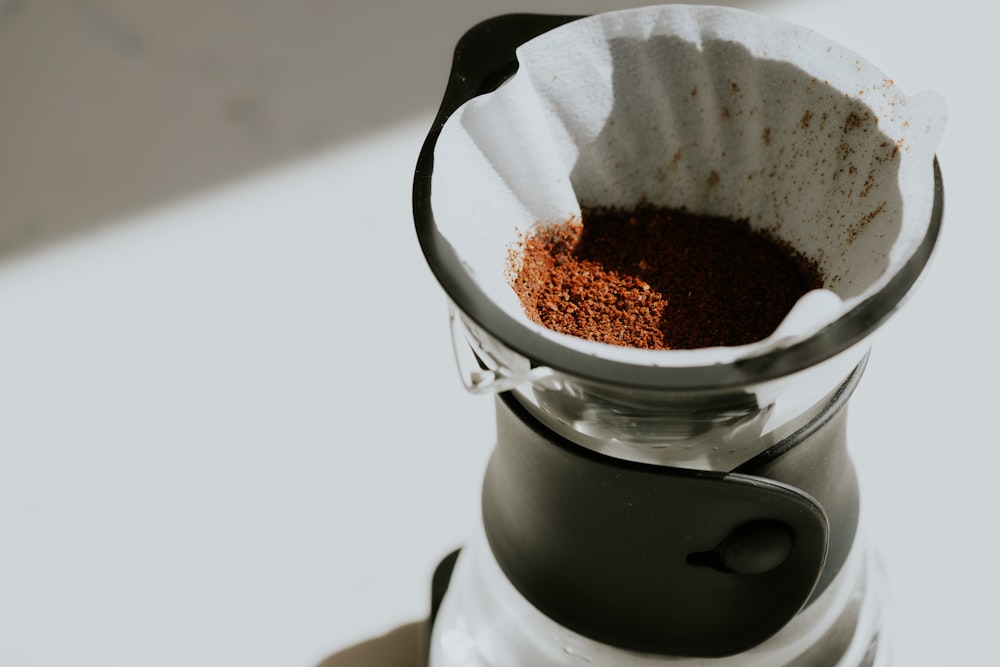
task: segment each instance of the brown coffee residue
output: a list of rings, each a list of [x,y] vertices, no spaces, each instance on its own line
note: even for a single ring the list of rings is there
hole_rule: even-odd
[[[852,111],[845,119],[843,131],[847,133],[851,131],[862,127],[864,123],[870,116],[866,113],[865,119],[857,113]]]
[[[784,242],[751,227],[747,221],[713,217],[643,204],[631,209],[603,207],[584,208],[582,217],[540,227],[525,236],[512,253],[512,266],[519,266],[511,283],[529,319],[552,330],[601,343],[650,349],[687,349],[748,344],[770,336],[801,295],[822,285],[822,276],[815,262],[808,260]]]

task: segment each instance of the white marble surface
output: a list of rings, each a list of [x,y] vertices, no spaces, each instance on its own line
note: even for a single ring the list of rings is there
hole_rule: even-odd
[[[78,0],[61,2],[0,1],[0,562],[0,666],[261,665],[404,666],[414,628],[406,625],[384,641],[360,643],[424,617],[429,575],[438,558],[462,541],[476,517],[479,479],[492,439],[491,402],[463,394],[453,367],[442,294],[426,268],[412,232],[409,192],[413,163],[443,85],[452,46],[465,27],[486,16],[517,10],[587,12],[639,3],[510,3],[311,1],[287,2]],[[971,0],[937,4],[853,0],[840,3],[778,1],[745,5],[815,28],[877,62],[905,90],[937,89],[947,100],[951,117],[939,154],[946,181],[946,219],[938,253],[918,292],[878,335],[868,371],[851,405],[851,444],[863,481],[871,523],[894,589],[897,666],[995,665],[1000,575],[995,567],[1000,438],[990,420],[996,411],[996,218],[997,94],[991,72],[1000,59],[991,10]]]

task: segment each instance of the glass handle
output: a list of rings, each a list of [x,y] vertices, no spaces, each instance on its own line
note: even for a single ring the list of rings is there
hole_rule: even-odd
[[[511,389],[526,382],[532,382],[552,374],[552,370],[547,367],[535,367],[523,372],[518,372],[503,366],[497,359],[481,346],[465,325],[457,309],[451,306],[449,314],[449,319],[454,355],[462,383],[466,390],[474,394],[497,394]]]

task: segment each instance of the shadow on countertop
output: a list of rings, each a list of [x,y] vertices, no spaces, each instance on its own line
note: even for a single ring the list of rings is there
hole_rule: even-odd
[[[396,628],[385,634],[346,648],[325,658],[315,667],[424,667],[426,663],[425,655],[428,626],[426,621],[407,624]]]
[[[398,627],[385,634],[343,649],[321,661],[316,667],[426,667],[430,646],[431,630],[450,584],[452,573],[459,556],[459,550],[455,550],[444,557],[436,567],[431,579],[429,617],[423,620]]]

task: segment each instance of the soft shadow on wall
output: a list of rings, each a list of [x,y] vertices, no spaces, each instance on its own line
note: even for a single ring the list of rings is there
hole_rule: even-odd
[[[0,0],[0,88],[5,92],[0,117],[0,259],[43,245],[347,142],[396,123],[432,113],[441,98],[455,42],[472,25],[494,15],[515,12],[586,14],[651,3],[615,0],[542,1],[527,3],[492,0],[470,3],[459,0],[299,0],[275,3],[234,3],[228,0],[83,0],[61,3],[32,3],[25,0]],[[766,2],[733,2],[763,9]]]

